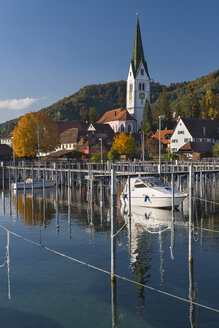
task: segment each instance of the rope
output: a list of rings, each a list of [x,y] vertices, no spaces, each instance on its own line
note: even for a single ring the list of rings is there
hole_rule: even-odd
[[[219,203],[217,202],[212,201],[205,199],[192,196],[194,197],[192,198],[199,200],[207,202],[214,204],[219,205]]]
[[[46,246],[42,246],[42,245],[18,234],[9,230],[3,226],[1,224],[0,227],[6,231],[8,235],[11,234],[32,244],[45,249],[46,250],[55,254],[63,257],[70,260],[86,266],[90,268],[94,269],[100,272],[107,273],[105,274],[111,275],[111,272],[108,271],[90,264],[67,255],[60,252],[52,249]],[[192,301],[176,295],[155,288],[150,286],[146,285],[140,283],[125,277],[115,274],[114,276],[125,281],[127,281],[139,286],[146,288],[150,290],[155,291],[166,296],[168,296],[185,302],[191,304],[193,304],[199,307],[213,311],[219,313],[219,309],[217,309]],[[9,243],[9,238],[8,241]]]
[[[126,223],[124,223],[122,227],[112,236],[114,238],[126,225]]]

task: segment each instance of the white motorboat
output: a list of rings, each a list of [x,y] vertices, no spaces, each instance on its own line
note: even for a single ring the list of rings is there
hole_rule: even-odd
[[[139,206],[155,208],[172,208],[172,188],[156,177],[150,176],[147,177],[130,178],[130,186],[131,204],[135,206]],[[180,205],[187,195],[187,194],[181,192],[175,189],[174,190],[174,204],[176,208]],[[128,205],[129,197],[129,192],[128,179],[125,186],[120,198],[122,204]]]
[[[55,181],[53,180],[49,180],[45,179],[43,182],[43,179],[34,179],[28,178],[25,182],[23,181],[11,184],[11,189],[14,190],[19,190],[24,189],[24,186],[27,189],[32,189],[32,185],[35,189],[43,188],[45,184],[45,188],[50,188],[55,186]]]

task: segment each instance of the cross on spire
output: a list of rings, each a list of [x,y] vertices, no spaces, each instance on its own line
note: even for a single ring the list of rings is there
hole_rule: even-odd
[[[139,16],[139,9],[137,9],[137,14],[136,12],[137,18],[138,20]]]

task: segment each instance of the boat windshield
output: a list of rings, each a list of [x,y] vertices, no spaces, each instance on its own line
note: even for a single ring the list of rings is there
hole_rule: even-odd
[[[141,181],[148,187],[165,187],[165,184],[163,183],[164,182],[158,179],[154,178],[152,179],[146,179]]]

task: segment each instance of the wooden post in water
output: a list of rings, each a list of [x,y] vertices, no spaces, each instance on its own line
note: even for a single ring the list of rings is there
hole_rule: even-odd
[[[34,176],[33,163],[32,164],[32,198],[34,194]]]
[[[5,185],[5,175],[4,168],[4,164],[2,161],[2,189],[4,193]]]
[[[189,263],[191,263],[193,262],[192,251],[192,233],[193,215],[193,187],[194,181],[193,168],[192,163],[189,167],[189,252],[188,259]]]
[[[11,169],[9,166],[9,184],[8,182],[9,191],[10,193],[11,187]]]
[[[130,220],[131,217],[131,187],[130,178],[130,174],[128,177],[128,216]]]
[[[172,217],[174,217],[174,210],[175,206],[174,197],[174,174],[172,171],[171,176],[171,181],[172,187],[171,185],[172,189]]]
[[[115,170],[113,167],[111,170],[111,281],[114,281],[115,279],[116,262],[115,264],[116,257],[115,253],[116,251],[116,239],[114,235],[115,235],[116,225],[116,180],[116,175]]]

